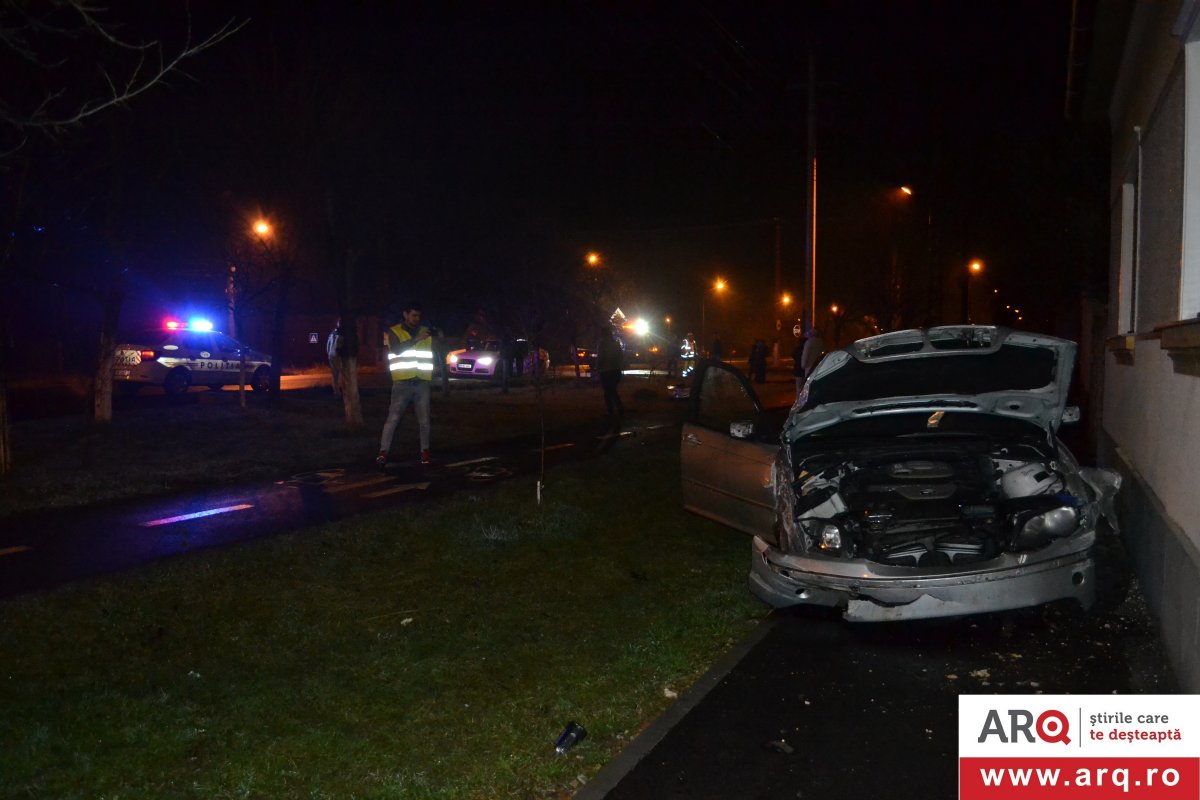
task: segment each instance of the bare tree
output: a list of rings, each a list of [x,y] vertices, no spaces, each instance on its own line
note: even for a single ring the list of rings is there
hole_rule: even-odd
[[[30,163],[24,155],[38,133],[50,141],[93,120],[106,111],[124,105],[163,81],[184,63],[232,35],[246,23],[230,20],[199,42],[193,39],[190,15],[185,13],[183,32],[174,44],[168,44],[163,37],[138,33],[107,9],[80,0],[0,0],[0,73],[5,76],[0,85],[0,170],[20,176],[20,186],[28,186]],[[111,421],[111,350],[123,296],[117,280],[105,300],[93,408],[94,419],[99,422]],[[11,434],[7,408],[8,316],[0,313],[0,479],[12,473]],[[11,205],[0,214],[14,234],[24,206],[24,191],[15,191],[5,200]],[[12,236],[6,236],[6,244],[0,251],[0,287],[11,287]],[[105,224],[110,241],[120,241],[115,222]]]

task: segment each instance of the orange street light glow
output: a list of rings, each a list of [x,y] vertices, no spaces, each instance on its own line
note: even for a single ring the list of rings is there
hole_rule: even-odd
[[[913,191],[911,187],[907,186],[901,186],[900,191],[909,196],[913,195]]]
[[[837,314],[839,310],[839,306],[836,304],[832,304],[830,307],[831,312],[835,314]]]
[[[595,266],[599,265],[601,261],[601,257],[599,253],[593,251],[586,254],[586,263],[590,266]]]
[[[726,287],[726,281],[722,278],[717,278],[714,284],[714,289],[717,291],[723,291]]]
[[[969,268],[972,273],[977,273],[981,272],[983,268],[983,262],[976,260],[970,263]]]
[[[790,305],[792,299],[790,294],[784,293],[781,298],[782,305],[786,306]]]
[[[259,219],[254,225],[253,228],[255,234],[261,237],[266,236],[271,233],[271,226],[267,221]]]

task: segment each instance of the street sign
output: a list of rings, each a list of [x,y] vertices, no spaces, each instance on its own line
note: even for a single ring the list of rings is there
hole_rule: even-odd
[[[308,344],[318,344],[318,333],[314,332],[310,332],[308,335]]]

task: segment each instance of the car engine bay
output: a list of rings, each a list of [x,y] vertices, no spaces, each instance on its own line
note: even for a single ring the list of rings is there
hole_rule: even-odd
[[[1092,493],[1073,465],[1063,463],[1049,448],[1022,443],[1013,445],[978,439],[950,444],[911,444],[869,447],[812,454],[798,461],[792,481],[787,523],[781,543],[788,551],[860,559],[893,566],[947,567],[985,561],[1007,552],[1029,551],[1071,534],[1089,521]]]

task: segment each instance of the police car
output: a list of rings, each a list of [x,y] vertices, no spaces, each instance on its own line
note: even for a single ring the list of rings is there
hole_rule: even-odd
[[[159,329],[143,331],[116,346],[113,369],[114,386],[131,395],[145,385],[161,386],[168,396],[181,396],[194,384],[219,389],[225,385],[239,383],[243,358],[247,383],[256,393],[270,390],[272,362],[271,356],[254,350],[224,334],[214,331],[211,324],[204,320],[179,321],[169,320]]]

